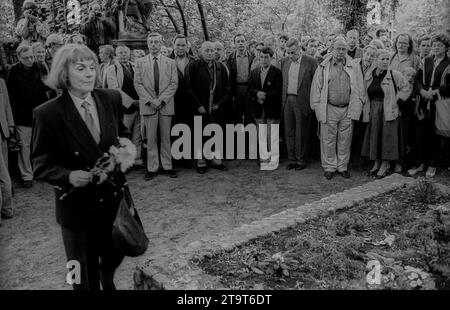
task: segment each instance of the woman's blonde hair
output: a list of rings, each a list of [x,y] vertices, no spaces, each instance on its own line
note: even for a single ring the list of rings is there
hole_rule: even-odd
[[[410,67],[406,67],[402,70],[401,74],[402,73],[405,77],[407,73],[412,73],[415,77],[417,72],[414,68]]]
[[[97,56],[86,46],[77,44],[66,44],[59,49],[56,53],[52,62],[51,69],[49,74],[45,82],[47,86],[53,89],[58,90],[64,90],[70,88],[68,76],[69,65],[81,61],[85,61],[92,60],[95,65],[96,77],[97,81],[96,85],[98,85],[100,77],[99,74],[99,68]]]
[[[376,56],[377,58],[382,55],[387,55],[391,56],[392,54],[389,50],[385,49],[378,49],[376,52]]]

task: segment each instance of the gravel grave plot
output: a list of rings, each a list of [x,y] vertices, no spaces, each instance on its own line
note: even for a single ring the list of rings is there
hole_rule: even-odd
[[[217,253],[210,258],[206,257],[197,264],[208,274],[218,277],[225,288],[236,289],[272,289],[281,290],[304,289],[450,289],[450,195],[440,194],[431,183],[421,180],[414,186],[405,187],[362,202],[347,210],[339,211],[329,216],[317,218],[270,235],[255,239],[236,248],[230,252]]]

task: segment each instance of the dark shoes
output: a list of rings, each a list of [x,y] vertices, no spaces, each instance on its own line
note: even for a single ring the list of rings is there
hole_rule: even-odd
[[[197,172],[200,174],[205,174],[207,170],[207,168],[205,167],[197,167]]]
[[[33,182],[30,180],[23,180],[22,183],[22,187],[25,188],[32,188],[33,186]]]
[[[331,180],[334,176],[335,173],[334,172],[330,172],[328,171],[324,173],[324,175],[327,180]]]
[[[157,174],[156,172],[152,172],[148,171],[148,173],[147,171],[144,178],[146,182],[147,181],[154,179]]]
[[[228,171],[228,169],[224,164],[220,164],[218,165],[212,165],[210,166],[211,168],[216,169],[222,171]],[[200,174],[205,174],[207,170],[207,169],[206,165],[205,167],[197,167],[197,172]]]
[[[288,163],[287,170],[292,170],[294,169],[298,171],[304,170],[307,167],[306,164],[298,164],[290,163],[289,165]]]
[[[296,169],[298,165],[296,164],[290,163],[289,165],[288,163],[287,170],[291,170]]]
[[[298,164],[295,169],[295,170],[299,171],[303,170],[307,167],[306,164]]]
[[[212,168],[223,171],[228,171],[228,168],[223,164],[219,164],[221,165],[212,165],[211,168]]]
[[[177,173],[172,169],[168,170],[162,170],[161,173],[162,174],[169,176],[171,178],[177,178]],[[147,181],[151,180],[156,177],[157,173],[158,174],[157,172],[153,172],[147,171],[149,172],[146,172],[144,179]]]
[[[11,214],[1,214],[1,219],[12,219],[13,217],[13,215]]]
[[[346,170],[347,171],[339,172],[339,173],[343,178],[347,179],[351,178],[351,177],[350,173]]]
[[[171,178],[177,178],[177,173],[172,169],[168,170],[163,170],[163,172],[162,173],[169,176]]]

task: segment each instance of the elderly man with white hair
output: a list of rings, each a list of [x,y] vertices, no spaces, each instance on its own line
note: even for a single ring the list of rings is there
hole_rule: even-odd
[[[322,166],[325,172],[324,176],[329,180],[333,178],[334,174],[337,172],[345,178],[351,178],[347,168],[350,159],[353,125],[353,120],[359,120],[362,111],[363,87],[363,77],[359,64],[353,61],[351,57],[347,55],[348,49],[348,45],[345,39],[341,38],[336,38],[333,47],[333,52],[319,66],[315,73],[311,89],[311,107],[315,112],[320,125],[321,155]]]
[[[115,62],[106,69],[106,79],[108,88],[117,89],[120,91],[122,98],[122,104],[124,107],[124,123],[127,128],[132,134],[132,142],[136,145],[138,157],[137,159],[139,162],[141,151],[141,141],[139,107],[139,97],[134,86],[134,74],[135,70],[134,63],[130,62],[130,49],[126,46],[118,46],[116,49],[116,53],[117,61]]]
[[[220,123],[222,118],[223,108],[230,94],[230,88],[227,73],[225,67],[214,59],[215,55],[215,45],[211,42],[207,41],[202,44],[201,51],[202,58],[190,63],[187,69],[187,76],[188,92],[192,101],[194,109],[194,114],[202,117],[202,124],[205,126],[210,123]],[[229,170],[222,162],[221,158],[224,154],[219,154],[216,149],[211,161],[211,167],[223,171]],[[201,158],[197,160],[197,173],[204,174],[207,170],[207,163],[205,157],[201,153]]]

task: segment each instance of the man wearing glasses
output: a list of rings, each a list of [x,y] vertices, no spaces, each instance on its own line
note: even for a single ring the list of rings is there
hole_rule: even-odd
[[[63,37],[59,34],[55,33],[52,33],[47,37],[45,45],[46,45],[46,60],[45,60],[49,69],[50,70],[51,70],[51,66],[54,56],[59,49],[64,45],[64,41]]]

